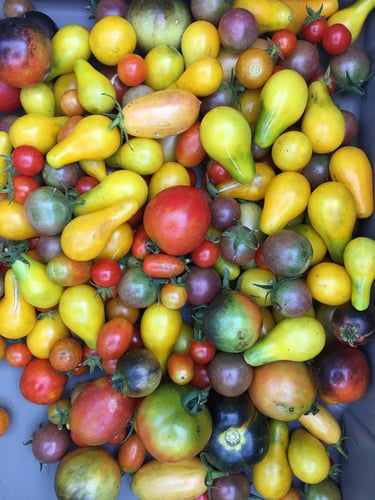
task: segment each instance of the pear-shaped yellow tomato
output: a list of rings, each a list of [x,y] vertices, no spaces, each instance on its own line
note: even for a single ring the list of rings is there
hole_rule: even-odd
[[[329,445],[334,445],[338,444],[342,436],[342,430],[340,424],[331,411],[320,403],[318,403],[316,409],[318,411],[312,411],[303,415],[298,419],[300,424],[318,439],[323,442]]]
[[[47,359],[52,345],[59,339],[68,337],[70,335],[69,330],[62,320],[57,310],[51,311],[38,317],[36,322],[33,328],[27,336],[26,339],[26,343],[30,351],[36,358]]]
[[[193,61],[185,70],[176,81],[176,88],[183,89],[189,91],[196,96],[201,97],[209,96],[218,89],[223,79],[223,72],[220,62],[214,57],[208,56]]]
[[[154,47],[146,54],[144,59],[147,67],[147,76],[144,83],[149,86],[154,90],[159,90],[166,89],[175,82],[184,71],[184,58],[177,48],[165,44],[161,44]]]
[[[96,288],[88,284],[83,284],[72,286],[65,289],[60,299],[58,310],[64,323],[74,334],[78,336],[91,348],[96,350],[96,343],[99,332],[105,322],[105,307],[102,299],[97,292]]]
[[[209,56],[215,58],[217,57],[221,46],[220,39],[217,27],[212,23],[206,20],[195,20],[184,30],[181,40],[181,50],[185,63],[186,67],[198,59]]]
[[[55,97],[54,93],[52,89],[49,85],[44,82],[40,82],[40,83],[27,87],[22,88],[20,94],[20,99],[22,106],[26,113],[33,113],[44,114],[48,116],[55,116]]]
[[[345,7],[343,6],[335,11],[331,16],[328,16],[328,25],[331,26],[334,24],[338,23],[342,24],[348,28],[352,36],[352,44],[356,41],[360,34],[363,26],[367,18],[374,8],[374,4],[373,0],[356,0]]]
[[[129,170],[136,172],[141,175],[150,175],[156,172],[162,165],[164,160],[163,155],[163,150],[161,144],[156,139],[136,137],[133,137],[121,146],[120,147],[114,156],[114,159],[120,167]]]
[[[1,236],[11,240],[21,240],[35,237],[39,235],[37,231],[31,226],[26,217],[24,205],[7,199],[2,199],[0,202],[0,218]]]
[[[351,299],[352,289],[352,284],[351,279],[344,266],[333,262],[320,262],[310,269],[306,277],[306,283],[311,292],[313,298],[324,305],[335,306],[346,303]]]

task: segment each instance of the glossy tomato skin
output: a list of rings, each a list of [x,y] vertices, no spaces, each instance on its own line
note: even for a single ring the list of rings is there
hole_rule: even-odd
[[[205,193],[202,189],[189,186],[182,186],[180,185],[167,188],[157,194],[150,200],[145,209],[144,216],[144,227],[147,234],[163,251],[172,255],[182,255],[191,252],[201,244],[205,237],[209,227],[210,221],[210,211],[207,197]]]
[[[44,359],[34,358],[26,365],[22,373],[19,383],[21,393],[29,402],[36,404],[50,404],[58,400],[62,395],[68,379],[67,375],[60,373],[53,369],[48,359]]]
[[[200,453],[206,445],[211,435],[212,427],[211,415],[207,407],[203,406],[201,412],[193,415],[183,406],[183,398],[192,391],[192,387],[188,385],[179,386],[173,383],[163,383],[157,389],[142,400],[137,410],[135,421],[135,428],[142,440],[148,452],[155,458],[164,462],[174,463],[191,458]]]
[[[352,306],[351,302],[349,302],[336,307],[330,320],[333,334],[340,342],[345,343],[353,347],[366,344],[371,341],[375,332],[375,314],[373,309],[369,308],[363,311],[359,311]]]
[[[344,25],[340,23],[336,23],[328,27],[324,32],[321,40],[323,48],[328,54],[333,55],[341,54],[347,50],[351,44],[352,40],[352,36],[350,30]]]
[[[0,81],[0,113],[10,113],[17,110],[21,107],[20,96],[20,88],[9,85],[4,82]]]
[[[368,387],[370,379],[370,370],[369,363],[365,355],[359,348],[355,349],[347,345],[337,342],[330,342],[317,357],[313,359],[310,366],[313,380],[316,385],[320,399],[327,404],[336,404],[353,402],[361,398],[365,393]]]

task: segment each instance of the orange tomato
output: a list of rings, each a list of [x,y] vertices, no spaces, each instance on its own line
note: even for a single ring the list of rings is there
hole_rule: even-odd
[[[236,63],[235,70],[235,75],[239,83],[249,89],[257,89],[262,87],[273,73],[274,63],[272,58],[268,52],[260,48],[254,48],[250,47],[241,53]]]

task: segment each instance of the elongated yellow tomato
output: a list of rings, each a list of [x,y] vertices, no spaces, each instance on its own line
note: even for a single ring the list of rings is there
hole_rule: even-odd
[[[339,4],[338,0],[283,0],[284,3],[289,6],[292,10],[292,20],[287,28],[292,31],[296,33],[301,29],[301,24],[307,16],[306,6],[309,6],[312,10],[317,11],[321,8],[321,16],[328,18],[338,10]]]
[[[297,428],[292,432],[288,448],[288,460],[293,473],[298,479],[308,484],[315,484],[325,479],[328,475],[330,467],[330,463],[329,456],[325,447],[319,440],[304,428]]]
[[[359,236],[349,241],[345,248],[343,258],[344,265],[352,281],[352,292],[351,301],[353,306],[358,310],[364,310],[368,308],[370,304],[371,294],[371,288],[375,278],[375,240],[369,237],[363,236]]]
[[[57,305],[63,292],[64,288],[53,281],[48,276],[45,264],[22,252],[21,256],[12,263],[11,267],[19,284],[20,290],[24,298],[33,306],[39,308],[49,308]]]
[[[72,219],[63,229],[60,240],[62,249],[65,255],[73,260],[82,261],[92,260],[98,257],[105,248],[110,240],[113,232],[120,226],[129,220],[137,211],[141,207],[135,198],[127,198],[127,199],[91,213],[80,215]]]
[[[329,162],[329,170],[332,181],[338,181],[346,185],[353,195],[356,205],[358,218],[366,218],[373,214],[374,206],[373,175],[373,169],[369,159],[365,152],[360,147],[349,145],[338,148],[331,156]]]
[[[46,154],[52,147],[56,145],[58,134],[61,128],[70,117],[64,116],[49,116],[38,113],[31,113],[20,116],[10,125],[9,134],[12,145],[15,147],[22,145],[30,145],[36,147],[42,154]]]
[[[331,411],[320,403],[317,403],[316,408],[312,411],[301,416],[298,420],[301,425],[318,439],[328,445],[334,445],[338,444],[342,436],[342,432],[340,424]]]
[[[345,185],[340,182],[334,181],[328,181],[321,184],[314,189],[309,198],[307,210],[309,222],[322,238],[333,261],[339,264],[343,262],[343,252],[346,245],[352,237],[357,217],[357,211],[354,198],[350,191]]]
[[[288,462],[287,453],[289,442],[289,428],[287,422],[269,419],[269,447],[267,452],[260,462],[259,462],[252,467],[252,475],[253,483],[258,493],[269,500],[278,500],[284,497],[290,489],[292,481],[292,472]]]
[[[83,160],[102,160],[110,157],[116,152],[121,143],[121,136],[118,127],[111,127],[112,123],[111,119],[102,115],[89,115],[82,118],[76,125],[71,133],[49,150],[46,156],[46,160],[52,167],[57,168],[70,163]]]
[[[174,463],[161,462],[154,459],[143,465],[133,476],[131,482],[131,488],[135,495],[141,500],[192,500],[207,491],[207,486],[205,482],[206,474],[206,469],[198,457],[194,457],[185,461]]]
[[[220,39],[217,27],[207,20],[195,20],[185,30],[182,35],[181,42],[181,50],[185,63],[186,67],[198,59],[209,56],[215,58],[217,57],[221,46]]]
[[[265,191],[263,208],[260,219],[260,228],[263,233],[270,234],[284,227],[294,218],[303,213],[307,206],[311,192],[310,185],[305,176],[298,172],[281,172],[271,179]]]
[[[307,105],[308,95],[308,89],[306,81],[297,71],[291,69],[287,69],[275,73],[269,78],[262,88],[259,99],[260,110],[254,133],[254,142],[262,148],[266,148],[272,145],[276,138],[290,126],[297,122],[303,114]]]
[[[224,167],[237,182],[244,183],[251,182],[255,174],[255,164],[251,149],[251,141],[252,137],[250,125],[241,113],[237,110],[228,106],[218,106],[208,111],[204,116],[201,122],[200,129],[200,139],[203,147],[209,156],[223,165]]]
[[[349,5],[341,8],[328,17],[328,25],[331,26],[334,24],[339,23],[347,27],[351,33],[352,37],[352,44],[356,41],[360,34],[363,26],[366,20],[375,7],[375,3],[374,0],[356,0]]]
[[[246,9],[253,13],[258,22],[260,34],[280,30],[288,27],[292,20],[293,16],[292,10],[285,2],[278,0],[234,0],[232,6],[238,8],[238,7]]]
[[[88,284],[82,284],[80,285],[72,286],[65,289],[60,299],[58,310],[64,323],[73,333],[81,338],[90,348],[95,349],[98,335],[100,330],[105,322],[105,309],[104,304],[100,296],[97,292],[96,288]]]
[[[7,199],[2,199],[0,202],[0,218],[1,236],[8,239],[15,240],[22,240],[35,237],[39,235],[37,231],[29,224],[25,214],[24,205]]]
[[[51,116],[55,116],[55,97],[52,88],[44,82],[40,82],[40,83],[27,87],[22,88],[20,92],[20,99],[22,106],[26,113],[36,113]]]
[[[301,130],[311,141],[313,152],[323,154],[332,152],[342,144],[345,134],[345,120],[341,111],[333,101],[328,91],[326,84],[321,79],[310,83],[309,88],[307,106],[302,118],[301,126]]]
[[[310,269],[306,277],[306,283],[311,292],[313,298],[323,304],[330,306],[337,306],[345,303],[350,300],[352,292],[352,285],[350,277],[344,266],[333,262],[320,262]]]
[[[321,323],[317,319],[305,315],[293,318],[286,318],[277,323],[273,329],[265,336],[261,337],[257,342],[243,353],[245,361],[252,366],[260,366],[267,363],[275,361],[298,361],[302,362],[310,360],[319,354],[325,345],[326,339],[325,331]]]
[[[8,174],[6,169],[5,171],[6,165],[7,167],[7,162],[6,158],[1,155],[10,155],[13,148],[10,138],[8,133],[4,131],[0,131],[0,190],[6,185],[8,178]]]
[[[182,318],[179,310],[170,309],[160,303],[154,303],[145,309],[142,316],[140,326],[142,340],[146,348],[154,352],[160,363],[165,373],[168,356],[172,351],[174,345],[178,338],[182,324]]]
[[[153,138],[159,139],[178,134],[188,129],[198,119],[201,102],[195,95],[187,90],[179,89],[164,89],[139,96],[131,101],[123,107],[124,124],[128,134],[136,137]]]
[[[10,339],[19,339],[28,335],[34,326],[36,321],[36,312],[34,307],[26,301],[21,293],[19,284],[15,275],[12,269],[8,269],[5,274],[4,279],[4,293],[0,300],[0,335],[5,338]]]
[[[58,339],[64,338],[69,336],[69,330],[62,320],[59,313],[55,310],[41,316],[37,318],[35,325],[26,338],[26,343],[31,353],[36,357],[42,359],[46,359],[49,357],[49,353],[52,346]]]
[[[216,185],[217,195],[220,196],[225,196],[238,199],[250,201],[259,201],[264,199],[265,192],[271,180],[275,177],[276,173],[274,169],[269,165],[263,162],[255,162],[255,177],[248,183],[243,184],[238,182],[233,179],[221,183]]]
[[[80,215],[87,214],[105,208],[109,207],[116,203],[126,200],[128,198],[135,198],[141,207],[146,201],[148,194],[148,189],[147,184],[143,177],[137,173],[129,170],[116,170],[105,177],[102,181],[89,191],[78,197],[77,201],[83,202],[73,207],[75,215]]]
[[[207,56],[193,61],[191,63],[179,77],[175,83],[176,87],[190,92],[194,95],[200,97],[207,97],[218,89],[223,79],[223,71],[220,62],[214,57]]]

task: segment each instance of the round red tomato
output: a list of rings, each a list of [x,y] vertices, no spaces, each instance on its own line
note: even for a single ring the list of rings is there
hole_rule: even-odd
[[[41,186],[37,179],[31,176],[25,175],[18,175],[12,178],[13,194],[13,201],[23,204],[30,193],[35,190]]]
[[[135,86],[139,85],[144,82],[147,76],[147,66],[143,57],[138,54],[134,53],[130,53],[123,56],[120,60],[117,65],[117,70],[118,76],[121,82],[128,86]]]
[[[324,33],[328,26],[327,20],[323,17],[318,17],[316,18],[311,18],[311,21],[307,20],[303,25],[301,29],[301,33],[303,38],[311,43],[317,43],[321,42]]]
[[[20,98],[20,88],[14,87],[0,80],[0,113],[10,113],[17,110],[21,107]]]
[[[12,163],[16,171],[21,174],[25,175],[32,176],[40,172],[44,165],[45,161],[44,157],[40,151],[36,147],[29,145],[21,145],[16,147],[15,147],[12,153]]]
[[[352,40],[352,36],[350,30],[344,25],[340,23],[336,23],[328,27],[324,32],[321,40],[324,51],[331,55],[335,55],[340,54],[344,52],[348,49],[351,44]]]
[[[214,184],[214,185],[228,181],[231,179],[231,176],[221,163],[210,159],[206,166],[206,174],[210,182]]]
[[[74,187],[79,192],[77,193],[82,194],[89,191],[98,184],[99,184],[99,181],[93,177],[89,176],[82,176],[77,182]]]
[[[20,390],[25,399],[35,404],[51,404],[61,398],[68,379],[67,375],[56,371],[51,365],[48,359],[34,358],[26,365],[21,375],[19,383]]]
[[[5,352],[5,358],[9,365],[15,367],[19,368],[24,367],[31,361],[32,355],[26,343],[24,342],[16,342],[8,345]]]
[[[272,42],[277,46],[283,58],[285,58],[292,54],[296,47],[297,42],[297,38],[295,33],[288,29],[284,29],[275,32],[271,38]]]
[[[209,364],[201,364],[195,363],[194,366],[194,373],[193,378],[190,383],[192,386],[198,389],[203,389],[208,388],[211,384],[209,376],[208,368]]]
[[[131,344],[133,333],[133,325],[128,319],[122,316],[112,318],[105,323],[100,330],[98,335],[96,348],[99,355],[103,360],[117,359],[125,353]]]
[[[161,250],[172,255],[183,255],[191,252],[197,248],[204,240],[210,225],[210,210],[207,196],[204,190],[195,187],[180,185],[176,185],[165,189],[156,194],[148,203],[145,209],[144,216],[144,228],[149,238],[155,242]]]
[[[203,341],[198,340],[194,340],[190,343],[189,350],[189,354],[195,363],[200,364],[205,364],[210,362],[214,357],[216,352],[216,348],[207,338]]]
[[[192,262],[199,267],[207,268],[213,266],[219,257],[220,253],[218,245],[211,241],[205,239],[191,254]]]
[[[119,282],[122,275],[122,271],[120,266],[118,262],[112,259],[104,258],[105,259],[100,259],[95,262],[94,263],[91,269],[91,278],[95,285],[102,287],[111,287],[116,286]]]

